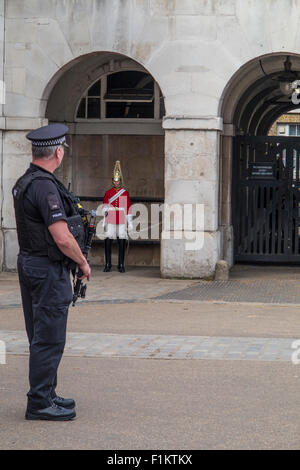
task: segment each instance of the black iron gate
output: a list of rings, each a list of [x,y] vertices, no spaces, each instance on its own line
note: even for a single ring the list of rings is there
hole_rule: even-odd
[[[265,261],[300,262],[300,245],[299,241],[300,225],[300,138],[251,136],[239,136],[234,138],[233,173],[232,190],[232,214],[234,230],[235,261]]]

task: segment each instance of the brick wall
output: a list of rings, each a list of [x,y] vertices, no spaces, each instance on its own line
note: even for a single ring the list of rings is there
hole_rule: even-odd
[[[268,135],[271,136],[276,136],[277,134],[277,124],[290,123],[295,123],[300,124],[300,114],[298,113],[287,113],[289,114],[284,114],[277,119],[273,124],[269,130]]]

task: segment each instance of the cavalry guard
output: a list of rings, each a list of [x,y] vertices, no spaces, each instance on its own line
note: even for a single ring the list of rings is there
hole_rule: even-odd
[[[123,186],[124,182],[122,174],[120,161],[116,160],[114,168],[112,181],[113,187],[106,191],[103,202],[104,225],[105,243],[105,265],[104,272],[110,272],[112,267],[111,260],[111,254],[112,240],[117,238],[119,247],[118,258],[118,269],[120,273],[126,272],[124,264],[126,240],[128,240],[127,226],[129,231],[132,230],[132,216],[130,213],[130,207],[131,205],[129,193]]]

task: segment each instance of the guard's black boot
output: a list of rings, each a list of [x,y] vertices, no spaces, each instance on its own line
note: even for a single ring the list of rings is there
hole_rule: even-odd
[[[124,273],[125,272],[125,268],[124,263],[125,253],[126,239],[118,239],[119,250],[118,259],[118,269],[120,273]]]
[[[25,416],[26,420],[39,420],[60,421],[65,421],[73,419],[77,415],[73,409],[68,409],[58,406],[53,402],[52,405],[46,408],[37,410],[32,410],[27,408]]]
[[[103,271],[104,272],[110,272],[111,270],[112,265],[111,262],[111,249],[112,239],[108,238],[105,238],[105,267]]]
[[[57,396],[56,395],[53,399],[53,401],[56,405],[67,409],[71,409],[75,408],[76,405],[74,400],[71,398],[65,398]]]

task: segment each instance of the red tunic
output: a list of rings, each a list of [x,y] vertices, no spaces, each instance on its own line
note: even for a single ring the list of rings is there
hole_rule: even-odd
[[[127,190],[126,190],[117,198],[110,202],[110,199],[114,197],[122,188],[115,189],[113,186],[111,189],[107,190],[104,196],[103,204],[105,204],[110,206],[122,210],[109,210],[105,220],[106,223],[117,224],[125,224],[126,220],[125,221],[125,216],[130,212],[130,208],[131,204],[129,194]]]

